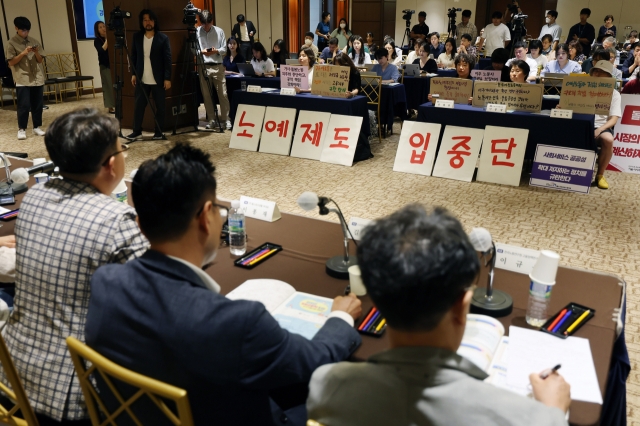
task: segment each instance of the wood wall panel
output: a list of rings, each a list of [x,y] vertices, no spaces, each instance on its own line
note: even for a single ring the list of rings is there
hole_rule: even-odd
[[[354,33],[359,35],[366,39],[366,32],[373,32],[376,42],[381,43],[384,35],[389,34],[393,36],[395,34],[396,16],[396,0],[378,0],[374,1],[360,0],[354,0],[352,4],[352,17],[351,26]]]

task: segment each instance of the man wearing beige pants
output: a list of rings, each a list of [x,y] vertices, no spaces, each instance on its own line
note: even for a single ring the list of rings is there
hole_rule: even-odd
[[[199,14],[199,18],[202,25],[197,29],[197,34],[202,54],[206,74],[212,87],[216,89],[220,105],[220,121],[226,123],[226,128],[230,130],[232,126],[228,118],[229,108],[229,102],[227,96],[223,58],[226,53],[226,40],[224,32],[222,29],[213,25],[213,16],[208,10],[202,10]],[[215,120],[215,106],[212,99],[212,95],[206,82],[204,73],[200,73],[200,85],[204,100],[206,112],[210,122],[206,127],[210,129],[218,126]]]

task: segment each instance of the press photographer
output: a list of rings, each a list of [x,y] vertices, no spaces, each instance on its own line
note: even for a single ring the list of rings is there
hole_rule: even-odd
[[[426,12],[420,11],[418,15],[418,24],[414,25],[409,35],[412,40],[419,38],[426,40],[429,33],[429,26],[425,22],[426,16]],[[403,10],[404,15],[403,18],[408,22],[407,26],[410,26],[411,15],[416,12],[413,10]]]

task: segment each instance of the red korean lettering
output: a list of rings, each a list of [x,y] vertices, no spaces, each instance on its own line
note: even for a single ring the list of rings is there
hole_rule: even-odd
[[[508,139],[500,139],[491,141],[491,154],[505,154],[507,160],[511,158],[511,153],[513,148],[514,148],[518,145],[514,143],[514,138]],[[515,163],[510,162],[506,161],[498,161],[498,155],[493,155],[492,165],[497,166],[501,166],[514,167]],[[497,146],[499,144],[508,144],[506,149],[498,149]]]
[[[410,163],[415,164],[423,164],[425,158],[425,154],[429,143],[431,134],[429,132],[424,136],[418,133],[416,133],[410,136],[409,141],[410,145],[415,148],[418,148],[422,147],[422,153],[412,149]]]
[[[464,156],[469,156],[472,154],[469,152],[471,148],[468,144],[471,140],[471,136],[460,136],[456,137],[453,137],[452,140],[458,140],[462,141],[453,146],[451,150],[446,153],[453,156],[450,160],[450,164],[452,168],[457,169],[464,165]]]
[[[330,144],[329,147],[332,148],[343,148],[348,149],[349,145],[344,144],[341,142],[349,140],[347,136],[340,136],[340,133],[345,132],[349,132],[351,128],[335,128],[335,134],[334,141],[336,141],[339,143],[335,144]]]
[[[255,123],[244,122],[245,114],[246,116],[246,111],[243,111],[240,119],[239,126],[240,127],[255,127]],[[244,130],[244,131],[238,134],[237,135],[237,136],[253,138],[253,135],[248,133],[247,129]]]
[[[318,122],[314,124],[302,124],[301,127],[305,129],[302,139],[302,144],[308,139],[314,146],[319,147],[321,139],[323,127],[323,122]],[[314,129],[312,131],[311,129],[313,125]]]
[[[270,121],[266,122],[265,126],[265,130],[266,130],[271,133],[272,132],[276,130],[277,130],[280,137],[286,137],[288,131],[289,121],[290,120],[283,120],[278,124],[274,121]]]

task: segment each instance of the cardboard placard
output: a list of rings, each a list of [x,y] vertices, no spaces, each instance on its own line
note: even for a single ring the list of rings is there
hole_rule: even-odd
[[[274,107],[268,106],[266,111],[259,148],[259,152],[275,154],[288,156],[290,151],[293,131],[297,110],[293,108],[286,108]]]
[[[307,90],[309,89],[309,84],[308,80],[309,68],[306,66],[280,65],[280,70],[281,88],[292,88],[299,87],[300,89]]]
[[[473,106],[479,107],[483,107],[488,103],[506,105],[507,110],[534,112],[540,112],[542,108],[543,90],[543,86],[529,83],[499,82],[476,82],[474,86],[473,101]]]
[[[352,166],[359,135],[363,119],[362,117],[338,115],[332,114],[330,118],[327,130],[323,143],[323,148],[320,159],[321,162],[337,164],[347,166]]]
[[[640,96],[627,94],[621,94],[621,106],[622,116],[618,121],[614,128],[614,133],[613,156],[610,162],[608,169],[630,173],[640,174]]]
[[[299,113],[291,151],[291,157],[305,158],[319,161],[322,153],[325,133],[327,131],[331,114],[323,112],[307,111],[302,110]]]
[[[471,75],[476,81],[501,82],[501,71],[495,70],[483,70],[475,69],[471,71]]]
[[[606,78],[577,75],[571,74],[563,79],[560,100],[559,104],[560,108],[573,110],[575,113],[592,114],[608,115],[611,103],[613,90],[615,90],[616,78]]]
[[[394,164],[393,171],[409,173],[430,176],[435,158],[438,144],[438,140],[441,128],[441,124],[428,123],[411,121],[405,121],[403,125],[399,141]]]
[[[240,209],[243,211],[245,216],[269,222],[273,222],[281,218],[281,215],[275,202],[256,198],[241,196],[240,201]]]
[[[323,65],[316,64],[314,67],[311,93],[317,95],[331,97],[339,97],[344,98],[348,89],[349,76],[350,72],[350,68],[345,66]]]
[[[483,140],[483,144],[477,176],[477,181],[481,181],[515,186],[519,186],[522,168],[526,147],[529,130],[525,129],[491,126],[486,126]]]
[[[246,150],[251,151],[257,151],[260,138],[265,111],[266,107],[262,106],[258,106],[242,104],[238,106],[235,117],[234,125],[230,141],[229,148]]]
[[[438,155],[433,172],[433,176],[469,182],[472,181],[483,140],[484,129],[469,128],[454,126],[446,126],[440,145]]]
[[[430,90],[431,94],[438,94],[440,99],[453,100],[458,104],[468,104],[468,100],[473,94],[473,80],[469,79],[439,77],[435,77],[430,80]]]
[[[538,144],[537,146],[530,181],[530,186],[535,186],[558,190],[588,194],[591,186],[596,155],[594,151],[568,148]]]

